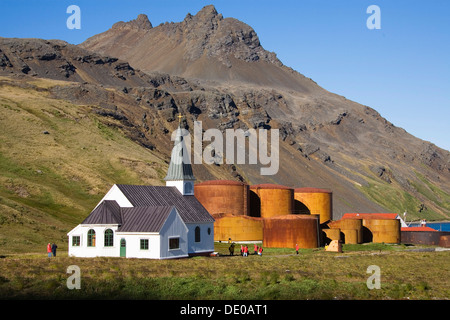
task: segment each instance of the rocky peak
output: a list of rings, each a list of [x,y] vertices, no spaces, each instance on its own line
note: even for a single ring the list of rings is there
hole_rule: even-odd
[[[203,7],[194,17],[199,20],[204,21],[209,21],[216,20],[214,19],[220,20],[223,18],[221,14],[219,14],[214,6],[215,5],[210,5]]]
[[[153,27],[146,14],[139,14],[137,18],[128,22],[124,22],[122,21],[118,22],[113,25],[112,29],[125,30],[123,29],[134,30],[149,30]]]

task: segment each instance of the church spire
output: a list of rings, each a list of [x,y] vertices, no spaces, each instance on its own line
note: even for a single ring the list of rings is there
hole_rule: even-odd
[[[177,129],[176,134],[174,146],[172,151],[171,158],[167,174],[164,180],[166,181],[166,186],[173,186],[177,187],[180,192],[184,195],[193,195],[194,192],[193,183],[196,179],[194,176],[190,160],[186,153],[187,151],[187,147],[185,144],[183,136],[183,131],[181,127],[181,122],[182,116],[181,114],[178,116],[179,120],[179,125]]]

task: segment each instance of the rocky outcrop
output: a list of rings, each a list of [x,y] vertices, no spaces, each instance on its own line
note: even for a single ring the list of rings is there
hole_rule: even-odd
[[[112,27],[112,29],[119,30],[149,30],[153,27],[150,21],[149,20],[147,15],[143,14],[139,14],[137,18],[128,22],[124,22],[122,21],[115,23]]]

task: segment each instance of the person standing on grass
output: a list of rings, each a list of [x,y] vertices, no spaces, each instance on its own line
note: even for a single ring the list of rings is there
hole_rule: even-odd
[[[297,243],[295,247],[296,251],[296,253],[297,255],[299,250],[299,246]]]
[[[57,245],[54,243],[53,242],[51,249],[53,256],[56,257],[56,253]]]
[[[258,255],[262,256],[262,252],[263,250],[262,245],[260,248],[259,246]]]
[[[234,248],[235,244],[233,243],[232,243],[229,248],[230,255],[233,256],[234,254]]]
[[[50,243],[48,243],[47,247],[47,251],[48,257],[51,257],[52,253],[52,247]]]

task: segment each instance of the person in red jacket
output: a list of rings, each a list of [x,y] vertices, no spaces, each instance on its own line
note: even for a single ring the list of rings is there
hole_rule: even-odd
[[[48,243],[47,248],[48,257],[51,257],[52,255],[52,247],[50,243]]]
[[[297,243],[295,247],[296,251],[296,253],[297,255],[299,250],[299,246]]]
[[[262,256],[262,252],[263,250],[262,245],[260,248],[259,246],[258,255]]]
[[[257,244],[254,244],[254,254],[256,255],[258,252],[258,248]]]

